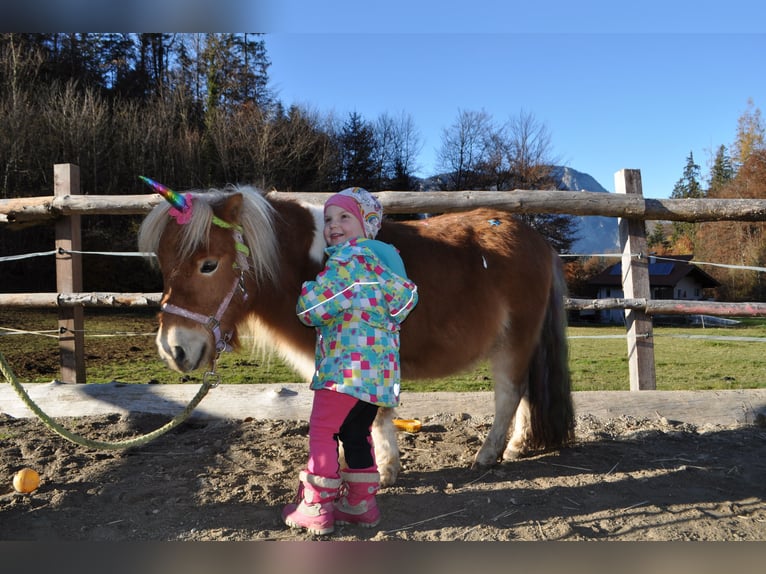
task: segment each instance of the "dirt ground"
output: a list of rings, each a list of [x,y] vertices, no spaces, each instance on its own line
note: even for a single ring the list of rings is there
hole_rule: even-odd
[[[577,444],[561,451],[540,454],[489,469],[472,470],[469,462],[489,428],[489,420],[460,413],[429,416],[418,434],[399,433],[404,469],[396,484],[378,493],[383,520],[374,530],[342,525],[326,539],[349,541],[645,540],[701,541],[766,540],[766,428],[756,425],[698,427],[661,419],[638,420],[627,416],[603,421],[588,415],[577,416]],[[292,500],[307,449],[307,422],[283,420],[192,420],[144,446],[126,451],[93,451],[68,442],[49,431],[37,419],[0,417],[0,540],[66,541],[309,540],[312,536],[284,527],[280,519],[281,507]],[[120,440],[155,429],[169,419],[163,415],[106,415],[59,420],[68,429],[98,440]],[[38,490],[26,496],[12,491],[12,475],[24,466],[36,469],[43,479]]]
[[[766,541],[766,429],[763,424],[724,426],[683,424],[661,417],[636,418],[621,416],[599,418],[586,412],[577,414],[577,443],[563,451],[544,453],[479,471],[469,468],[474,455],[489,428],[490,418],[458,412],[424,416],[420,433],[398,435],[404,468],[396,484],[378,493],[383,520],[374,530],[343,525],[325,539],[348,541],[522,541],[559,540]],[[298,473],[306,459],[308,426],[306,420],[194,419],[140,448],[123,451],[93,451],[69,442],[44,427],[36,418],[12,418],[0,407],[0,541],[244,541],[253,540],[304,541],[312,537],[284,526],[279,518],[282,507],[294,498]],[[113,415],[57,419],[64,427],[91,438],[109,441],[121,440],[156,429],[170,418],[163,414]],[[54,377],[59,366],[57,353],[17,351],[7,342],[4,351],[21,381],[29,380],[34,372]],[[12,475],[23,466],[36,469],[43,478],[39,489],[27,496],[13,492]],[[135,358],[140,350],[112,345],[103,351],[115,361],[120,352]],[[155,353],[150,340],[144,353]],[[29,316],[21,324],[35,326]]]

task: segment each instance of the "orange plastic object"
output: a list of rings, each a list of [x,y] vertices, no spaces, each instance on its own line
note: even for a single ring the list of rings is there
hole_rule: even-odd
[[[16,491],[20,493],[30,493],[38,488],[40,481],[39,474],[34,470],[30,468],[24,468],[16,473],[13,478],[13,486]]]
[[[421,427],[421,421],[414,419],[400,419],[396,418],[392,420],[394,425],[398,430],[414,433],[420,431]]]

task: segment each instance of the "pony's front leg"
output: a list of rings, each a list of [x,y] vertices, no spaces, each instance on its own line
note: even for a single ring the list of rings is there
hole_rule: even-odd
[[[376,462],[380,476],[380,486],[392,486],[396,480],[401,467],[396,431],[392,421],[395,413],[393,408],[381,407],[373,423],[371,431],[375,454]]]

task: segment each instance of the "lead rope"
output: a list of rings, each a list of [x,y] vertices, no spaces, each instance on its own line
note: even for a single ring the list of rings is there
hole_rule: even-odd
[[[143,445],[173,429],[186,420],[212,387],[217,386],[220,378],[215,371],[218,354],[215,359],[211,370],[205,373],[201,387],[182,412],[160,428],[141,436],[117,442],[105,442],[89,439],[68,430],[59,424],[46,414],[29,396],[18,380],[0,351],[0,369],[5,378],[9,382],[25,405],[40,418],[47,427],[60,436],[80,446],[102,450],[119,450]]]

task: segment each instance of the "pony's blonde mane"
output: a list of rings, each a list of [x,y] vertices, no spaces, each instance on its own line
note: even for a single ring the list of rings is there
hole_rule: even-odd
[[[240,193],[243,198],[242,209],[239,223],[243,229],[242,233],[244,242],[250,250],[250,271],[257,280],[275,281],[279,270],[278,248],[276,235],[273,230],[275,210],[260,191],[251,187],[226,186],[226,188],[191,192],[193,209],[191,221],[183,225],[178,256],[180,260],[188,258],[199,248],[206,248],[209,238],[210,227],[213,223],[213,215],[214,207],[220,204],[233,193]],[[141,252],[155,254],[158,250],[160,241],[170,217],[169,213],[170,203],[163,201],[152,209],[141,225],[138,238],[138,247]]]

